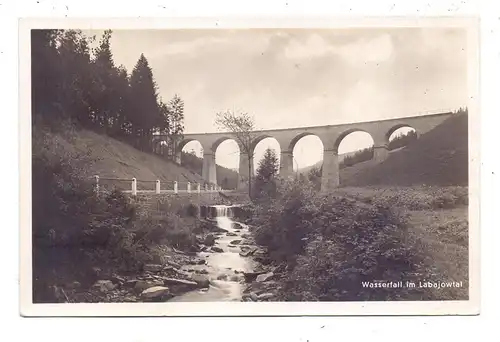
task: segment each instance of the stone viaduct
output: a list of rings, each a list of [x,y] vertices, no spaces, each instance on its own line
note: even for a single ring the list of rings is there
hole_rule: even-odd
[[[440,124],[454,114],[446,113],[425,115],[383,120],[333,125],[254,131],[253,148],[262,140],[266,138],[273,138],[277,140],[281,149],[279,174],[283,177],[293,176],[293,152],[295,144],[302,138],[309,135],[315,135],[322,141],[324,150],[323,159],[323,168],[321,186],[322,191],[327,191],[339,186],[339,173],[338,148],[341,142],[348,134],[359,131],[365,132],[371,135],[374,143],[374,159],[379,162],[387,158],[389,138],[393,132],[402,127],[410,127],[416,130],[418,136],[427,132]],[[216,169],[215,154],[219,145],[226,140],[231,139],[235,140],[232,132],[219,132],[215,133],[207,133],[185,134],[178,144],[178,151],[175,162],[180,163],[181,151],[186,144],[192,141],[198,141],[203,149],[203,166],[202,177],[209,183],[216,183]],[[239,179],[239,187],[243,188],[248,179],[249,164],[253,159],[243,152],[240,146]],[[162,140],[162,136],[154,136],[153,141],[153,146]]]

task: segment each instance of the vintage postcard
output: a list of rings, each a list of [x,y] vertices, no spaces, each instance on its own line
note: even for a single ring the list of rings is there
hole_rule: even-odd
[[[462,315],[479,313],[479,164],[478,18],[429,18],[347,18],[187,19],[174,18],[112,19],[22,19],[19,23],[21,206],[21,314],[25,316],[223,316],[356,315]]]

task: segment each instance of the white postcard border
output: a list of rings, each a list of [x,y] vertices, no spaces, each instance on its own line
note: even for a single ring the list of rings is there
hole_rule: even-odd
[[[480,124],[479,91],[479,19],[474,17],[383,17],[348,18],[324,17],[282,17],[234,18],[32,18],[21,19],[19,23],[19,98],[20,196],[20,311],[23,316],[193,316],[303,316],[356,315],[470,315],[479,313],[480,295],[480,256],[479,239],[480,185],[479,180],[480,168],[480,147],[479,130]],[[162,303],[32,304],[31,241],[31,124],[30,28],[118,29],[171,29],[284,28],[304,28],[319,29],[355,27],[418,27],[422,26],[466,27],[469,31],[468,48],[468,76],[470,98],[469,111],[469,301],[373,302],[297,302],[186,303],[168,302]]]

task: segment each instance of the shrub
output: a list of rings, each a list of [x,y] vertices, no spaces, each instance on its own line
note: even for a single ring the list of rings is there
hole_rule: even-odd
[[[278,198],[256,206],[254,210],[253,222],[256,227],[255,236],[256,242],[267,247],[274,258],[278,261],[287,261],[293,263],[296,255],[302,252],[305,244],[304,239],[311,230],[310,220],[315,212],[314,208],[310,206],[311,200],[314,195],[314,190],[311,188],[309,183],[282,181],[279,185]]]
[[[117,191],[96,195],[85,171],[91,161],[83,154],[67,154],[57,140],[46,131],[41,131],[35,127],[33,131],[32,193],[33,293],[34,302],[53,302],[58,300],[50,288],[76,280],[83,284],[90,284],[99,277],[119,268],[134,269],[137,265],[137,247],[133,243],[133,234],[129,229],[135,217],[135,210],[124,195]],[[95,268],[102,270],[96,274]]]
[[[360,300],[390,300],[420,298],[424,295],[419,289],[397,288],[375,288],[363,287],[363,282],[387,281],[417,281],[425,278],[424,257],[418,249],[407,241],[406,223],[385,207],[367,206],[341,198],[324,198],[312,223],[315,228],[303,255],[298,258],[296,267],[285,282],[284,300],[315,300],[324,301],[343,300],[347,301]]]
[[[407,237],[407,225],[403,217],[391,210],[389,206],[365,204],[342,196],[324,195],[316,193],[307,182],[285,182],[279,192],[280,196],[267,204],[263,203],[256,207],[254,222],[257,242],[267,247],[271,257],[275,262],[288,261],[290,272],[284,283],[281,294],[282,300],[314,300],[318,301],[335,300],[391,300],[415,298],[424,298],[427,294],[415,289],[363,288],[363,281],[415,281],[425,278],[424,255]]]
[[[192,203],[191,203],[187,206],[186,211],[187,215],[190,217],[198,217],[199,213],[199,207],[196,205]]]

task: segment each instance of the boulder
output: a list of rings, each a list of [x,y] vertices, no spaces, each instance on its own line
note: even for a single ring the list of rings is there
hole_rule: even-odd
[[[268,300],[274,298],[276,294],[268,292],[266,293],[265,293],[258,295],[257,299],[260,301]]]
[[[203,262],[205,261],[202,259],[190,259],[188,262],[189,265],[195,265],[200,264],[200,261],[203,261],[201,264],[205,263]]]
[[[209,280],[206,276],[194,274],[194,275],[191,276],[191,280],[197,283],[198,287],[201,288],[205,288],[209,287],[209,283],[210,284]]]
[[[251,301],[252,301],[252,300],[249,294],[244,294],[242,297],[242,301],[246,302]]]
[[[227,232],[226,235],[229,236],[237,236],[239,235],[233,232]]]
[[[140,293],[146,289],[152,287],[156,286],[160,286],[164,285],[164,282],[161,280],[147,280],[149,281],[143,280],[138,280],[135,284],[134,289],[136,293]]]
[[[251,282],[255,280],[259,275],[267,273],[265,271],[261,271],[259,272],[243,272],[245,279],[246,282]]]
[[[213,246],[215,243],[215,239],[216,239],[214,235],[212,234],[210,234],[206,236],[203,242],[206,246]]]
[[[110,280],[98,280],[97,282],[93,284],[92,288],[97,290],[101,292],[107,292],[112,290],[116,288],[117,286]]]
[[[251,292],[250,295],[250,299],[251,297],[252,301],[256,301],[258,300],[258,296],[255,292]]]
[[[200,260],[197,260],[197,263],[198,265],[202,265],[206,264],[206,260],[202,259],[198,259]]]
[[[267,273],[258,275],[256,278],[256,281],[259,282],[264,282],[271,279],[274,275],[274,273],[273,272],[269,272]]]
[[[227,274],[222,274],[218,276],[217,275],[217,280],[227,280],[228,276]]]
[[[258,249],[254,248],[253,249],[243,250],[238,254],[243,257],[247,257],[253,255],[253,253]]]
[[[172,296],[169,291],[168,287],[160,286],[155,286],[148,288],[141,292],[140,296],[142,299],[153,300],[165,300],[172,297]]]
[[[198,287],[198,284],[194,281],[180,279],[170,278],[164,278],[164,285],[169,286],[181,286],[191,288],[193,289]]]
[[[236,245],[240,244],[242,240],[240,239],[236,239],[238,240],[232,240],[230,243],[230,244],[235,245]]]
[[[214,246],[212,248],[211,246],[211,250],[214,252],[221,253],[223,252],[223,249],[219,247],[215,246]]]
[[[149,272],[160,272],[163,268],[163,266],[159,264],[148,264],[144,265],[144,271]]]
[[[240,276],[236,275],[231,275],[230,277],[230,281],[237,282],[239,282],[241,280]]]

